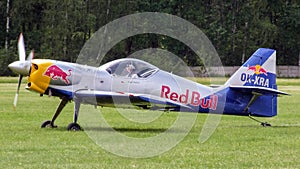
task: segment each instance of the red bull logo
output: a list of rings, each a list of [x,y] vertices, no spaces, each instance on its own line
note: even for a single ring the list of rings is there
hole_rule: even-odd
[[[260,74],[263,74],[267,76],[267,72],[264,68],[259,65],[254,65],[256,66],[249,66],[248,69],[249,70],[256,72],[254,73],[258,75]]]
[[[48,69],[44,72],[44,76],[48,76],[49,77],[53,80],[58,80],[58,78],[65,82],[66,84],[70,84],[70,81],[66,78],[69,76],[71,76],[71,70],[68,70],[68,73],[67,73],[61,69],[61,68],[56,65],[51,65],[51,66],[47,68]]]

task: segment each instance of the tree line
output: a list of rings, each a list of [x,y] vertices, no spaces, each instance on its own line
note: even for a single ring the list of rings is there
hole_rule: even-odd
[[[1,0],[0,5],[0,75],[13,75],[7,68],[7,65],[14,60],[18,60],[17,49],[17,42],[20,32],[24,32],[27,54],[31,49],[35,49],[35,58],[46,58],[66,61],[75,62],[77,57],[86,41],[100,28],[111,21],[127,15],[142,12],[160,12],[175,15],[184,19],[192,23],[202,30],[211,41],[218,53],[223,64],[227,66],[236,65],[241,65],[256,49],[262,47],[277,49],[277,64],[282,65],[298,65],[300,54],[300,5],[298,0],[235,0],[231,1],[213,0],[123,0],[116,1],[112,0],[63,0],[59,1],[45,0]],[[193,66],[201,65],[201,61],[194,56],[195,54],[186,46],[180,42],[162,35],[148,34],[142,34],[125,39],[119,43],[107,53],[106,61],[128,56],[136,51],[146,48],[163,48],[172,52],[183,59],[188,65]]]

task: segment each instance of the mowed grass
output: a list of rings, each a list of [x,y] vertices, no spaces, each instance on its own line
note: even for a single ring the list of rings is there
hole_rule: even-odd
[[[4,78],[6,82],[0,82],[0,164],[1,168],[157,168],[279,168],[300,168],[300,84],[300,80],[293,78],[291,83],[288,79],[277,80],[279,85],[279,89],[293,95],[278,98],[278,116],[271,118],[257,118],[263,121],[269,121],[273,127],[262,127],[256,122],[246,117],[230,116],[223,116],[215,132],[205,143],[199,143],[198,139],[207,114],[198,114],[196,121],[191,131],[179,144],[169,151],[154,157],[137,159],[117,156],[103,149],[93,142],[85,132],[66,132],[66,127],[73,119],[73,103],[69,103],[56,121],[58,128],[52,129],[48,128],[44,129],[39,128],[42,122],[51,118],[59,102],[58,98],[45,96],[39,98],[39,94],[27,91],[22,87],[20,92],[17,110],[13,110],[12,104],[17,84],[11,82],[16,79]],[[177,116],[176,112],[163,113],[157,121],[147,124],[137,124],[125,119],[113,108],[98,108],[107,121],[120,133],[132,137],[148,137],[159,134],[169,127]],[[184,115],[188,118],[191,114],[187,113]],[[98,132],[105,132],[101,128]]]

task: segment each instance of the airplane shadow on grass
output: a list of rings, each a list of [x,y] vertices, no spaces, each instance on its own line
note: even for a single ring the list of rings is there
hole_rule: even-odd
[[[153,133],[162,133],[168,131],[166,132],[175,133],[182,133],[186,132],[186,131],[178,129],[175,129],[167,131],[169,129],[167,128],[137,128],[133,128],[115,127],[110,128],[106,127],[84,127],[84,131],[97,131],[102,132],[100,131],[111,132],[115,132],[115,131],[123,133],[124,132],[131,132],[142,133],[146,132]]]

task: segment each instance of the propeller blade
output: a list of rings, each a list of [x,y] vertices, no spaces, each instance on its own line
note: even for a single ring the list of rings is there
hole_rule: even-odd
[[[17,103],[18,97],[21,83],[22,81],[23,75],[19,75],[19,78],[17,90],[14,100],[13,105],[15,109],[17,105]]]
[[[15,109],[16,109],[18,97],[18,93],[16,93],[15,96],[13,104],[14,108]]]
[[[26,60],[27,62],[26,69],[29,70],[28,75],[29,77],[31,73],[31,64],[34,57],[34,50],[32,50],[30,54],[28,56]]]
[[[19,37],[18,44],[19,59],[21,61],[25,61],[26,54],[23,35],[22,32]]]
[[[31,62],[34,57],[34,50],[32,50],[30,54],[28,56],[26,60],[30,62],[30,66],[31,66]]]
[[[25,49],[24,40],[22,33],[21,33],[19,37],[18,45],[19,59],[21,60],[17,61],[16,61],[8,65],[9,68],[13,71],[19,74],[24,75],[29,75],[31,66],[31,62],[34,57],[34,51],[33,49],[25,61],[25,57],[26,53]]]

